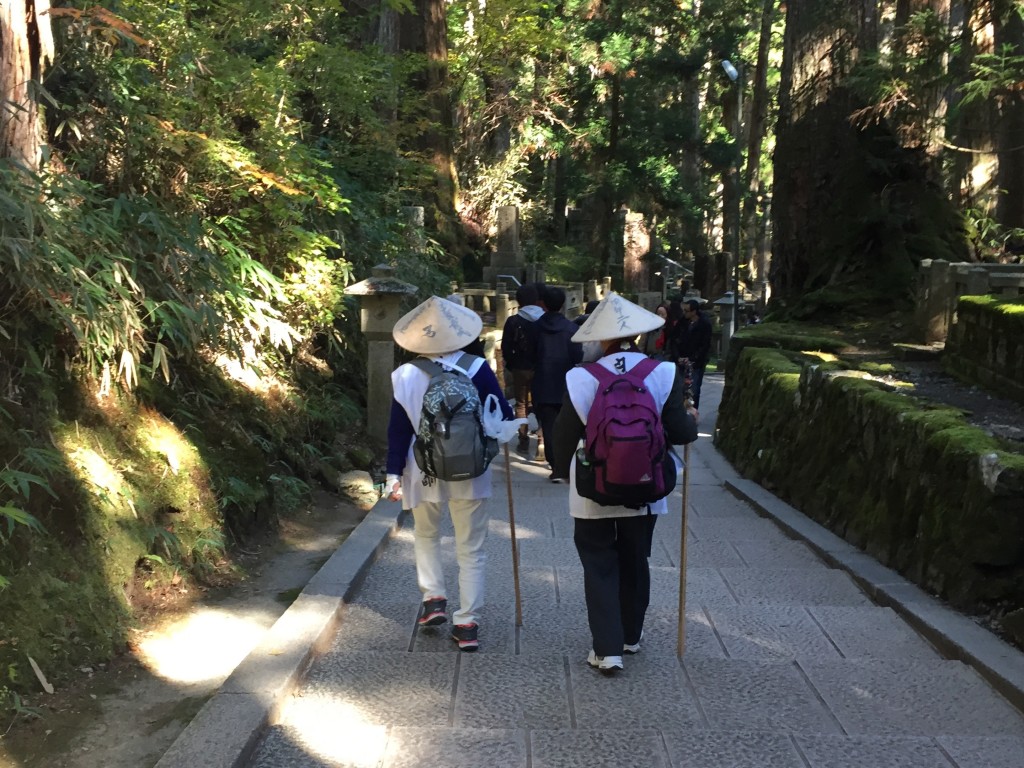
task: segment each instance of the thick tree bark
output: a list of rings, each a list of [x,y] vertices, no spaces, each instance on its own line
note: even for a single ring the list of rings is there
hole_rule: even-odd
[[[40,82],[42,69],[46,59],[52,57],[52,38],[48,10],[50,0],[0,0],[0,85],[3,102],[0,112],[0,157],[8,158],[29,170],[38,170],[42,143],[38,105],[31,85]]]
[[[446,6],[444,0],[418,0],[416,5],[417,13],[402,16],[400,20],[400,46],[403,51],[425,54],[426,62],[420,81],[427,104],[429,125],[418,138],[417,147],[423,153],[433,168],[433,184],[426,207],[429,212],[427,224],[435,229],[439,240],[451,254],[461,257],[467,252],[466,236],[457,215],[457,186],[453,146],[454,120],[449,86]]]
[[[963,259],[964,245],[958,214],[927,172],[927,157],[921,148],[903,148],[893,130],[884,122],[860,129],[851,124],[850,116],[865,106],[846,83],[846,78],[878,33],[878,10],[869,0],[788,0],[777,141],[771,282],[773,297],[788,302],[824,286],[854,283],[893,299],[909,296],[917,263],[923,258]]]
[[[1024,92],[1018,89],[1001,92],[998,102],[998,119],[996,133],[996,143],[998,150],[998,162],[997,185],[1002,192],[998,197],[996,218],[1003,228],[1024,228]],[[998,53],[1004,46],[1013,48],[1016,56],[1024,55],[1024,22],[1015,6],[1015,0],[994,0],[993,5],[993,23],[995,48]],[[1017,248],[1024,243],[1013,243]]]
[[[763,238],[758,236],[758,220],[756,215],[759,204],[761,178],[760,174],[761,148],[765,133],[767,113],[767,79],[768,57],[771,45],[771,29],[775,14],[776,0],[764,0],[762,9],[757,60],[753,75],[751,104],[749,122],[742,220],[745,234],[743,254],[750,276],[756,280],[761,280],[767,275],[767,253],[763,245]]]

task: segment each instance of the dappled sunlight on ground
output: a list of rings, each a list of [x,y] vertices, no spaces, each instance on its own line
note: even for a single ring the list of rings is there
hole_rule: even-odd
[[[259,614],[239,615],[224,609],[203,608],[176,622],[165,626],[160,633],[146,635],[137,643],[140,661],[156,675],[166,680],[178,683],[215,683],[226,678],[237,665],[252,649],[272,620]]]
[[[387,745],[387,726],[371,724],[358,707],[345,702],[318,697],[297,697],[289,705],[288,719],[292,731],[302,745],[330,764],[372,768],[378,765]]]

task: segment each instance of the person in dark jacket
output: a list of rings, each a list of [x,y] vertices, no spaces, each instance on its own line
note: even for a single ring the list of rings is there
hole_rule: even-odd
[[[538,326],[537,359],[532,386],[532,399],[542,435],[545,441],[545,455],[549,464],[553,466],[552,446],[550,439],[566,391],[565,374],[582,360],[582,345],[571,340],[573,336],[580,328],[561,313],[566,297],[564,289],[546,285],[541,298],[545,312],[537,322]],[[554,482],[560,482],[566,478],[553,472],[549,478]]]
[[[567,390],[563,406],[555,423],[553,440],[556,473],[571,476],[569,510],[574,522],[574,541],[584,570],[584,592],[593,644],[586,663],[607,675],[623,668],[622,654],[639,652],[650,594],[649,559],[656,519],[668,511],[667,498],[637,508],[605,505],[579,495],[575,481],[577,446],[585,435],[587,422],[602,415],[592,413],[599,385],[597,377],[585,367],[573,368],[567,375]],[[637,335],[659,329],[665,320],[612,292],[605,298],[574,337],[579,342],[601,342],[604,354],[596,363],[610,371],[624,373],[647,359],[635,344]],[[690,443],[697,439],[696,411],[685,406],[683,381],[673,362],[661,362],[646,377],[643,383],[660,409],[661,425],[670,444]]]
[[[709,360],[712,336],[712,324],[706,314],[700,311],[700,303],[692,299],[683,303],[683,317],[680,323],[675,327],[673,335],[673,350],[677,359],[689,362],[692,370],[691,390],[693,395],[694,408],[699,409],[700,393],[705,369]]]
[[[504,365],[506,389],[511,389],[511,395],[515,401],[515,416],[524,419],[532,409],[531,390],[535,370],[538,329],[537,322],[544,313],[535,284],[529,283],[519,287],[516,292],[516,300],[519,306],[518,312],[507,319],[503,327],[500,347]],[[520,429],[517,451],[526,456],[529,450],[528,426],[523,425]]]

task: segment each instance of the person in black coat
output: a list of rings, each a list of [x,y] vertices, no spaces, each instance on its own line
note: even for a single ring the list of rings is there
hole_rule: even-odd
[[[520,310],[504,322],[500,347],[503,360],[506,389],[516,401],[515,411],[517,418],[524,418],[534,410],[531,395],[532,384],[536,362],[537,323],[544,311],[540,304],[540,297],[534,282],[519,287],[516,292],[516,299]],[[517,451],[525,456],[529,451],[528,427],[524,424],[520,430]]]
[[[683,317],[673,330],[673,353],[679,361],[689,361],[692,371],[691,390],[693,394],[693,404],[695,409],[699,409],[701,387],[705,369],[709,360],[712,337],[712,327],[710,319],[699,309],[700,305],[698,301],[692,299],[683,303]]]
[[[537,322],[538,332],[535,372],[532,384],[532,399],[542,434],[545,438],[545,455],[550,466],[554,463],[551,453],[555,446],[549,440],[566,392],[565,374],[583,359],[582,345],[572,341],[572,337],[580,328],[561,313],[566,297],[564,289],[546,285],[540,299],[545,312]],[[555,482],[565,480],[552,472],[550,479]]]

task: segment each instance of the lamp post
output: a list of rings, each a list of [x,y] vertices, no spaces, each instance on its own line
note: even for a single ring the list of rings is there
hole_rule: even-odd
[[[734,187],[735,191],[733,228],[730,245],[733,257],[732,293],[733,301],[732,324],[726,329],[729,340],[739,326],[739,308],[741,297],[739,286],[742,215],[742,193],[741,186],[742,146],[741,142],[743,81],[743,64],[740,60],[737,67],[727,59],[721,61],[722,68],[730,80],[735,84],[736,94],[736,109],[733,130],[733,134],[737,149],[737,155],[733,169]],[[729,341],[725,340],[723,352],[727,352]]]

